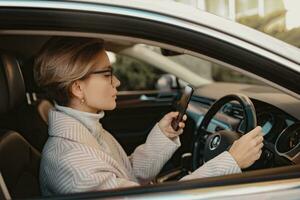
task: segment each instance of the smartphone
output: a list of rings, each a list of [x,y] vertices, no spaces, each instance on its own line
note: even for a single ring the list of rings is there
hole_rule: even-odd
[[[185,113],[190,100],[194,90],[191,86],[186,86],[184,89],[183,93],[181,97],[177,103],[176,104],[176,109],[179,113],[179,114],[176,119],[173,119],[171,123],[172,128],[176,131],[179,129],[179,124],[182,120],[183,117]]]

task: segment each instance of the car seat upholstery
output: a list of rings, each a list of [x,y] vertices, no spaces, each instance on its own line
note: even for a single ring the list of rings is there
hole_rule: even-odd
[[[41,152],[48,138],[48,113],[51,108],[53,108],[53,102],[47,97],[47,93],[35,83],[33,74],[34,58],[28,58],[25,60],[21,60],[22,65],[21,66],[22,71],[26,87],[26,101],[20,106],[16,112],[18,116],[22,116],[18,119],[18,123],[15,130],[19,130],[19,131],[26,140],[39,151]]]
[[[0,140],[0,161],[1,159],[0,169],[9,192],[13,198],[20,198],[37,196],[40,194],[39,187],[39,173],[40,153],[36,150],[18,133],[14,131],[6,130],[2,130]]]
[[[40,195],[39,186],[39,173],[40,153],[33,147],[17,132],[12,130],[2,129],[0,132],[0,170],[10,194],[14,198],[18,198],[38,196]],[[1,54],[0,67],[0,114],[5,115],[23,102],[25,97],[25,89],[23,77],[17,60],[13,56],[5,54]]]
[[[27,105],[27,104],[20,107],[17,112],[19,117],[18,122],[17,129],[28,142],[40,152],[42,151],[43,147],[46,142],[48,138],[48,113],[49,109],[53,107],[49,100],[44,99],[40,99],[30,104],[32,105]]]
[[[18,63],[16,59],[12,56],[4,54],[2,54],[1,57],[1,63],[0,71],[1,69],[0,86],[1,84],[0,91],[1,95],[0,102],[0,113],[6,113],[11,110],[16,106],[21,104],[25,97],[25,87],[23,77]]]
[[[8,110],[5,115],[0,115],[0,127],[10,130],[14,130],[18,132],[34,147],[40,152],[42,151],[43,147],[46,142],[48,138],[48,112],[53,106],[50,100],[48,100],[43,92],[35,83],[33,77],[33,58],[26,58],[26,60],[20,60],[22,66],[12,70],[22,69],[22,73],[23,74],[19,73],[20,76],[24,75],[24,81],[22,81],[21,77],[17,79],[21,80],[14,84],[18,84],[21,86],[14,87],[18,89],[21,88],[26,92],[26,99],[24,92],[16,92],[17,96],[21,93],[23,96],[18,97],[19,102],[12,108],[3,108]],[[11,97],[6,97],[0,101],[7,101]],[[1,90],[7,90],[5,86],[5,88],[1,88]],[[3,59],[3,61],[8,62],[7,59]],[[2,82],[5,80],[7,79],[3,79]],[[5,94],[7,93],[3,91]],[[12,90],[15,91],[16,89]]]

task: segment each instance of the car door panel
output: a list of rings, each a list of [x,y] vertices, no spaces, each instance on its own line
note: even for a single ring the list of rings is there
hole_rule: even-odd
[[[117,102],[117,107],[114,111],[110,111],[106,112],[106,117],[101,120],[101,122],[106,129],[109,130],[120,143],[128,154],[132,152],[137,145],[144,143],[146,139],[148,134],[156,123],[162,118],[164,114],[171,111],[173,108],[173,103],[177,96],[177,91],[169,92],[147,91],[142,91],[138,92],[134,91],[135,92],[126,92],[118,95]]]

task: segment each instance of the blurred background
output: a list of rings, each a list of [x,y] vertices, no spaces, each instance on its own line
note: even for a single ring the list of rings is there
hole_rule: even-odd
[[[286,42],[292,45],[299,47],[300,45],[300,26],[300,0],[162,0],[165,1],[173,1],[189,5],[210,13],[232,20],[261,31]]]

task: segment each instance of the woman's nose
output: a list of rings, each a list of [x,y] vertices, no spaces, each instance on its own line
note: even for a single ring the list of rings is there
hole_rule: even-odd
[[[115,76],[113,74],[113,79],[112,83],[113,87],[117,87],[116,88],[120,86],[121,84],[120,80]]]

